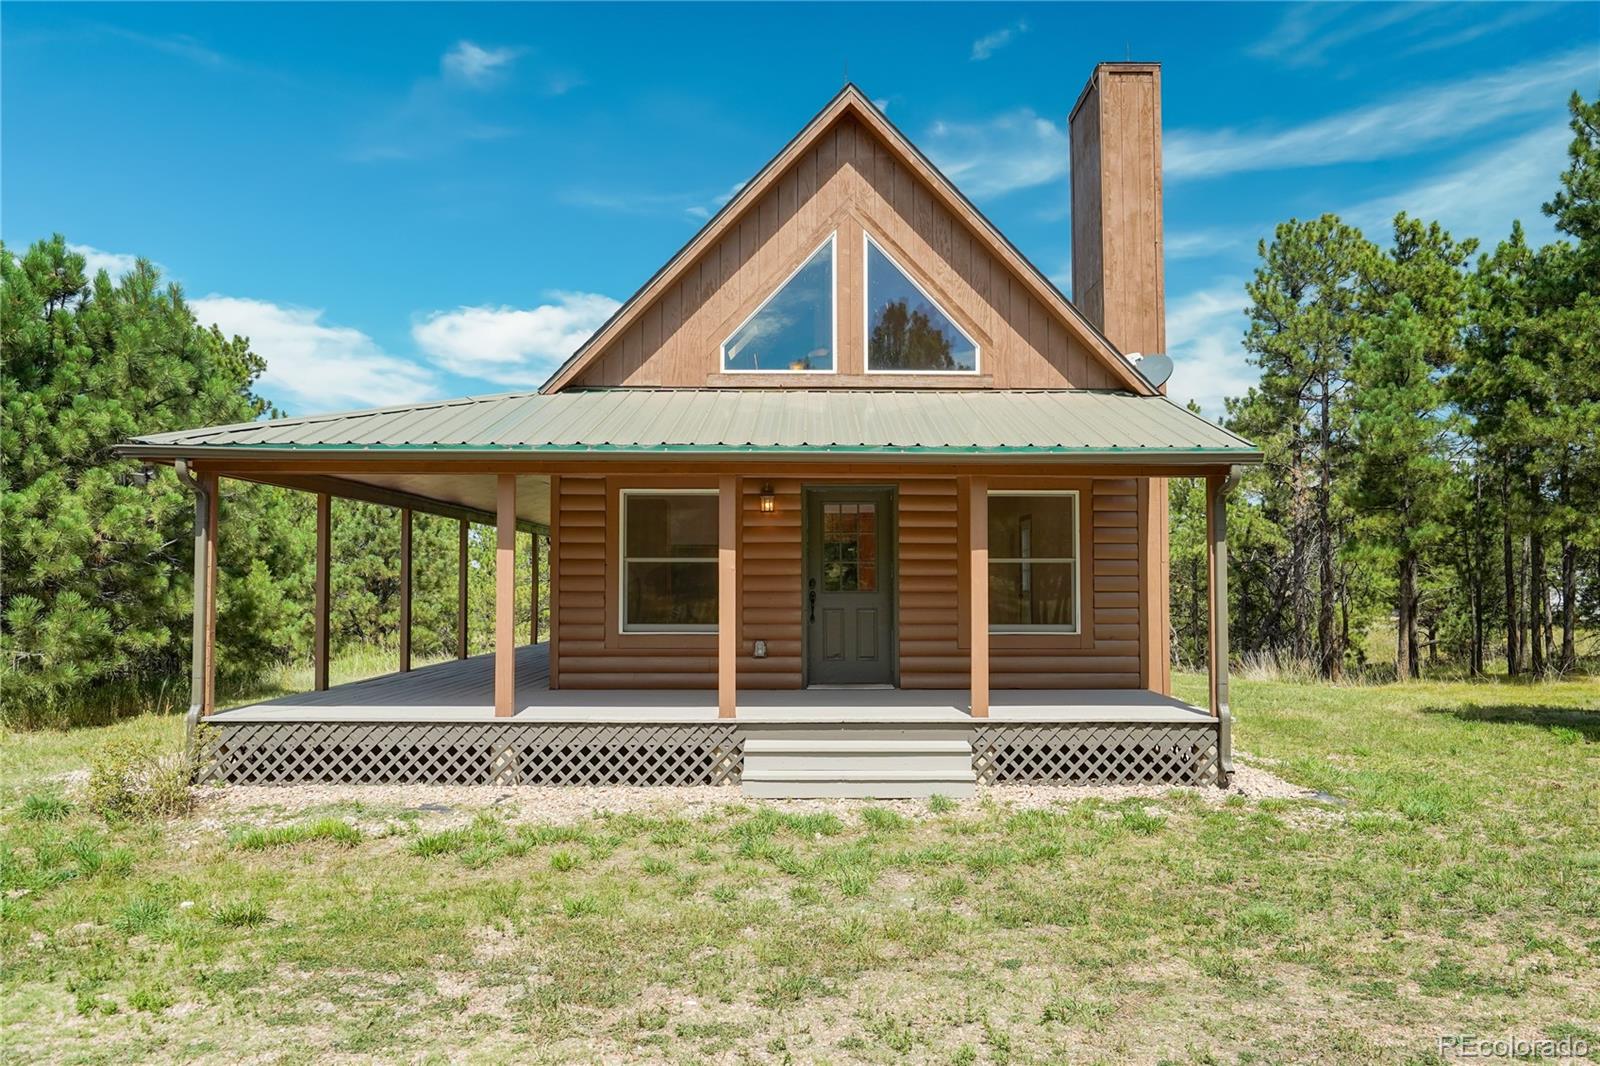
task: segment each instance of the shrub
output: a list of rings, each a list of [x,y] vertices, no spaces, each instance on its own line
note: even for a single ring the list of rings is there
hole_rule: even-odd
[[[192,776],[192,760],[187,752],[161,753],[151,743],[125,740],[110,743],[90,757],[89,806],[103,817],[147,818],[173,816],[188,812],[193,803],[190,787]]]

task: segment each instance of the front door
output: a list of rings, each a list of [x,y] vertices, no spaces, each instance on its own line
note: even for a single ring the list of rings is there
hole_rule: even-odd
[[[805,597],[807,680],[809,685],[893,685],[895,680],[893,492],[883,488],[817,488],[806,490],[806,564]]]

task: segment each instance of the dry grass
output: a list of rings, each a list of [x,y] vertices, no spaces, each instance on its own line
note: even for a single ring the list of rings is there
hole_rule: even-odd
[[[3,742],[0,927],[5,1061],[949,1061],[954,1062],[1435,1061],[1439,1034],[1600,1037],[1600,696],[1596,684],[1328,688],[1246,680],[1236,687],[1239,743],[1275,772],[1334,800],[1202,796],[1186,791],[1020,804],[853,804],[825,809],[709,802],[690,807],[575,814],[559,825],[492,789],[425,811],[399,797],[292,808],[204,802],[195,814],[165,821],[104,820],[64,781],[105,738],[175,737],[170,718],[75,734],[8,735]],[[1182,694],[1194,698],[1204,679],[1181,678]]]

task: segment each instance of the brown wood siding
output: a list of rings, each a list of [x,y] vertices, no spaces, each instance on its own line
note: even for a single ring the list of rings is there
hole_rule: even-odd
[[[716,635],[707,633],[671,634],[620,633],[618,612],[620,492],[623,488],[676,487],[715,487],[716,482],[697,479],[562,476],[559,483],[559,509],[552,522],[559,527],[559,605],[561,633],[558,656],[559,683],[563,689],[714,688],[716,681]]]
[[[605,478],[565,475],[556,483],[554,610],[559,628],[555,654],[562,688],[715,688],[717,638],[712,634],[627,634],[618,632],[620,493],[623,488],[714,487],[715,479],[623,476]],[[1077,489],[1082,524],[1080,574],[1082,633],[1071,635],[994,634],[990,639],[992,688],[1136,688],[1141,686],[1142,592],[1140,486],[1138,478],[1052,479],[993,477],[991,489]],[[896,486],[898,542],[897,605],[899,684],[906,689],[967,688],[969,658],[962,628],[967,608],[964,519],[957,478],[877,478],[863,480]],[[742,481],[739,577],[740,590],[737,683],[743,690],[800,688],[803,676],[802,484],[838,484],[824,479],[772,478],[776,509],[769,515],[759,511],[763,477],[746,475]],[[754,659],[754,641],[767,641],[767,658]]]
[[[802,686],[803,633],[802,578],[803,568],[801,531],[802,515],[801,482],[795,479],[772,478],[776,509],[768,515],[760,511],[760,489],[765,482],[757,477],[744,478],[740,572],[741,599],[740,610],[741,626],[737,685],[746,689],[793,689]],[[767,641],[767,658],[754,659],[754,644],[757,639]]]
[[[927,481],[903,481],[898,485],[898,622],[900,687],[911,689],[966,688],[969,682],[970,657],[961,640],[961,610],[964,567],[960,565],[958,522],[964,509],[958,507],[958,481],[953,478]]]
[[[720,372],[720,344],[831,232],[837,232],[838,328],[837,374],[792,375],[783,381],[796,387],[860,387],[865,362],[862,311],[864,289],[862,232],[870,233],[980,344],[981,377],[941,379],[995,388],[1118,388],[1118,380],[1010,268],[994,256],[985,240],[951,212],[876,134],[850,115],[844,115],[791,164],[737,224],[699,256],[657,300],[588,364],[575,381],[579,385],[740,386],[750,380]],[[873,376],[879,387],[921,387],[921,381]]]

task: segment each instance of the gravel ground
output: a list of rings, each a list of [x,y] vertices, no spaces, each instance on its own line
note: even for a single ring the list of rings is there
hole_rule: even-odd
[[[311,785],[206,787],[197,790],[202,819],[267,822],[313,809],[355,804],[370,812],[406,810],[420,812],[431,826],[465,822],[486,807],[508,812],[516,822],[567,824],[601,813],[638,813],[692,817],[745,801],[737,787],[695,786],[661,787],[605,786],[569,786]],[[1172,792],[1188,792],[1209,803],[1222,803],[1229,797],[1315,799],[1317,794],[1284,781],[1261,767],[1238,762],[1230,788],[1149,785],[1128,786],[979,785],[975,796],[958,802],[958,811],[970,813],[993,804],[1018,810],[1048,807],[1094,798],[1115,802],[1130,798],[1157,799]],[[863,807],[886,807],[908,816],[928,813],[927,800],[798,799],[749,801],[791,812],[833,812],[853,822]]]

